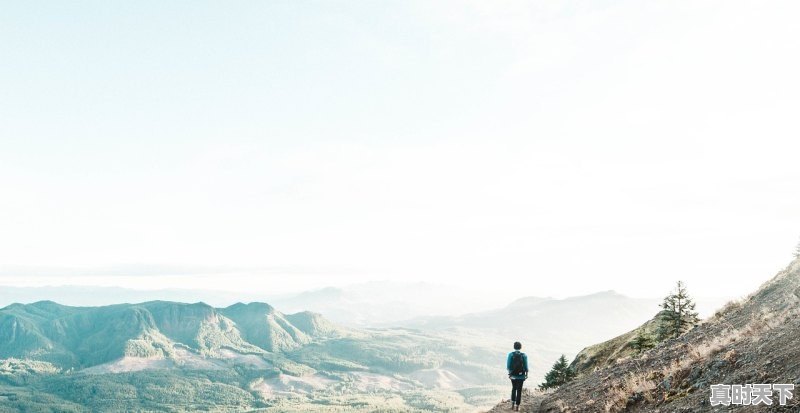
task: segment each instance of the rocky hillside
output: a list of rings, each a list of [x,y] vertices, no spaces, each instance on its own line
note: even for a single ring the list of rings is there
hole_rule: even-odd
[[[588,347],[579,352],[569,367],[579,376],[613,364],[620,360],[638,354],[632,345],[632,341],[641,333],[655,336],[659,325],[659,319],[661,312],[654,317],[635,329],[620,335],[610,340],[597,344]]]
[[[640,355],[634,355],[625,351],[623,342],[628,335],[624,335],[593,349],[598,350],[577,361],[584,364],[584,375],[548,394],[528,392],[522,411],[531,412],[702,412],[721,411],[720,407],[711,407],[709,401],[711,384],[784,383],[800,384],[800,316],[800,259],[797,259],[745,300],[730,303],[714,315],[681,337],[663,342],[656,347]],[[741,406],[735,411],[792,412],[800,411],[800,396],[796,396],[785,406],[779,406],[776,400],[772,406]],[[507,406],[499,405],[492,412],[508,411]],[[600,368],[591,372],[590,364]],[[586,363],[594,357],[594,362]]]

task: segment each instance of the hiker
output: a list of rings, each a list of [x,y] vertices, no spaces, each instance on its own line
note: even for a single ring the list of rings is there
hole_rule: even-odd
[[[509,378],[511,379],[512,385],[511,404],[512,410],[519,411],[519,407],[521,403],[522,390],[524,381],[527,377],[528,373],[528,366],[526,354],[520,351],[522,347],[520,342],[515,342],[513,346],[515,351],[509,353],[507,359],[507,367]]]

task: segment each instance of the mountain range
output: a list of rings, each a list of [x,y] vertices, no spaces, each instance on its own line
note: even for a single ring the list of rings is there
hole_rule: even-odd
[[[335,287],[330,286],[289,293],[276,294],[256,291],[245,292],[215,291],[189,288],[148,290],[115,287],[71,285],[26,287],[4,286],[0,289],[0,306],[21,302],[26,303],[49,300],[56,300],[63,304],[78,306],[103,306],[121,303],[132,303],[156,300],[182,302],[204,302],[214,306],[225,307],[240,301],[251,302],[266,302],[286,312],[314,311],[337,323],[353,326],[366,327],[391,324],[401,320],[432,315],[453,315],[493,309],[506,304],[502,300],[479,291],[473,291],[456,286],[419,282],[404,282],[372,281]]]
[[[441,410],[438,406],[450,405],[466,411],[488,403],[500,376],[491,351],[481,346],[402,329],[358,330],[338,325],[313,312],[285,314],[262,302],[240,303],[219,309],[203,303],[181,303],[160,301],[93,307],[74,307],[43,301],[30,304],[12,304],[0,310],[0,411],[244,411],[316,411],[323,405],[327,411],[371,411],[390,402],[388,411]]]
[[[333,326],[317,314],[307,312],[285,315],[264,303],[236,304],[219,310],[203,303],[187,304],[158,301],[102,307],[67,307],[48,300],[27,305],[14,304],[0,310],[0,358],[24,358],[51,362],[63,368],[81,368],[100,365],[125,357],[169,357],[178,345],[185,346],[202,355],[217,355],[224,349],[253,354],[294,349],[315,339],[344,336],[346,331]]]

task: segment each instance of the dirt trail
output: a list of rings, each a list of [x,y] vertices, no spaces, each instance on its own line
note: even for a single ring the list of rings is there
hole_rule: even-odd
[[[533,413],[539,413],[541,404],[545,396],[540,392],[536,390],[532,392],[526,389],[525,389],[523,394],[522,403],[520,406],[520,412]],[[486,413],[504,413],[512,411],[510,401],[505,400]]]

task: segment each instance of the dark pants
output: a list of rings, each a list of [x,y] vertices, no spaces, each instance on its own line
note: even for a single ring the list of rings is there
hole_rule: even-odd
[[[523,387],[524,379],[511,379],[512,385],[512,389],[511,400],[517,405],[521,404],[522,389]]]

